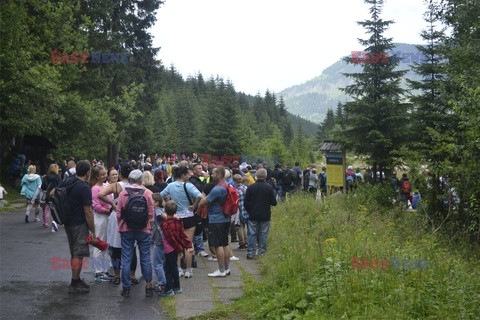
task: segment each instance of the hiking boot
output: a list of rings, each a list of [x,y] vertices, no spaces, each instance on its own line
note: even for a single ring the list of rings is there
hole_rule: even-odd
[[[146,297],[152,297],[153,295],[153,287],[149,287],[151,288],[146,288]]]
[[[117,285],[121,283],[120,277],[115,277],[113,282],[116,286]]]
[[[197,268],[198,266],[197,262],[194,255],[193,257],[192,255],[192,268]]]
[[[246,258],[250,260],[254,259],[254,256],[252,255],[247,255]]]
[[[137,278],[133,277],[131,277],[131,284],[135,285],[138,284],[139,284],[139,280]]]
[[[126,298],[129,298],[130,296],[130,289],[123,288],[122,292],[121,293],[122,296]]]
[[[221,272],[221,271],[217,269],[215,272],[208,274],[208,277],[224,277],[226,276],[226,272],[224,271],[225,272]]]
[[[87,284],[84,280],[85,279],[79,279],[78,285],[79,285],[84,288],[89,289],[90,287],[91,286]]]
[[[84,288],[80,283],[77,283],[77,284],[73,286],[71,284],[69,287],[69,294],[76,294],[85,293],[89,293],[89,289],[88,288]]]

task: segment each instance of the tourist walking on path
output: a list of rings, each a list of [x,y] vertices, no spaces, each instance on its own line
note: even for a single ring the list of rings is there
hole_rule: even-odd
[[[277,203],[274,190],[272,186],[266,183],[267,173],[266,169],[259,169],[256,174],[257,182],[247,188],[244,202],[244,206],[249,218],[247,228],[248,240],[247,259],[253,259],[256,253],[257,236],[259,241],[258,248],[258,254],[260,255],[265,253],[267,249],[267,240],[269,232],[271,215],[271,206],[276,206]]]
[[[36,172],[36,168],[34,165],[30,165],[28,168],[27,174],[24,175],[21,182],[21,186],[22,188],[20,194],[26,197],[27,207],[25,217],[25,222],[29,224],[29,216],[33,206],[35,206],[35,222],[39,221],[39,201],[34,197],[37,192],[38,196],[37,190],[42,186],[42,180],[40,176]]]

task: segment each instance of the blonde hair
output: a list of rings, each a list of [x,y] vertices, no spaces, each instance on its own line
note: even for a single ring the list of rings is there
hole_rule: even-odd
[[[242,176],[240,174],[237,174],[233,175],[233,181],[236,183],[241,183],[242,179]]]
[[[51,173],[58,175],[58,173],[59,169],[57,164],[53,163],[49,165],[48,172]]]
[[[105,171],[106,171],[104,167],[102,166],[94,166],[92,169],[91,173],[90,182],[90,187],[92,187],[96,185],[98,181],[98,177],[100,176],[100,172]]]
[[[34,165],[30,165],[28,168],[28,174],[32,174],[36,173],[36,166]]]
[[[154,184],[154,178],[151,172],[149,171],[144,171],[143,174],[143,180],[142,184],[146,187],[149,186],[153,186]]]

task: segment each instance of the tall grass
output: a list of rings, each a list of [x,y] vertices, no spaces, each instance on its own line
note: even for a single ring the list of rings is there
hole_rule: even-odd
[[[478,265],[478,255],[462,255],[466,246],[460,243],[455,251],[445,245],[439,235],[429,235],[425,219],[418,212],[407,212],[391,204],[388,188],[377,186],[358,190],[356,195],[351,194],[328,198],[326,202],[317,202],[309,197],[298,197],[290,199],[274,209],[267,253],[261,260],[262,281],[247,283],[243,296],[235,306],[244,317],[250,319],[478,319],[480,312],[480,269]],[[388,269],[352,269],[352,256],[364,259],[389,259]],[[428,269],[393,269],[392,258],[411,259],[427,259]]]

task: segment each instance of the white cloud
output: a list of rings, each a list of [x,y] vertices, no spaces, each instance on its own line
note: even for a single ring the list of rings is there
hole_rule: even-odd
[[[173,64],[180,73],[186,76],[201,72],[205,78],[218,75],[233,82],[236,89],[251,94],[264,93],[266,89],[278,92],[292,85],[301,83],[321,74],[322,70],[352,51],[361,49],[356,38],[364,38],[363,28],[355,23],[369,17],[368,6],[359,0],[328,1],[312,0],[178,0],[167,0],[158,11],[156,24],[151,31],[154,37],[154,46],[161,47],[159,57],[166,66]],[[387,0],[384,6],[383,19],[396,21],[387,33],[395,42],[422,43],[419,32],[426,25],[422,17],[425,7],[420,0]]]

